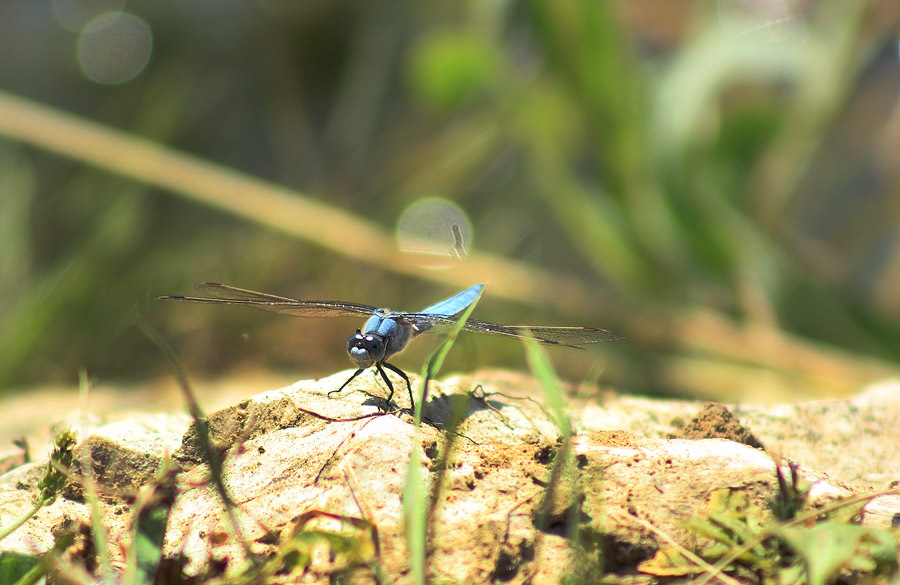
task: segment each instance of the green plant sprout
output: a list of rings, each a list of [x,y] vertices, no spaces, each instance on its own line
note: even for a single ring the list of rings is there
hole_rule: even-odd
[[[53,449],[44,474],[38,484],[38,489],[33,498],[33,506],[11,524],[0,530],[0,540],[4,539],[32,518],[40,509],[53,503],[61,492],[66,482],[73,458],[73,449],[77,441],[77,434],[69,428],[60,432],[56,437]]]

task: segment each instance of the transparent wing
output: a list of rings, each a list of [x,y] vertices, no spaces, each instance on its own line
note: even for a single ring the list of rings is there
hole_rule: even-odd
[[[196,286],[197,290],[215,298],[171,295],[157,298],[161,300],[214,304],[242,305],[282,314],[305,317],[333,317],[371,315],[379,309],[373,306],[341,301],[304,301],[262,293],[215,283],[204,283]],[[542,344],[578,348],[587,344],[625,339],[622,335],[601,329],[585,327],[553,327],[518,325],[504,325],[469,319],[462,329],[473,332],[519,338],[532,337]],[[427,313],[386,313],[390,316],[401,318],[412,324],[418,333],[423,333],[436,326],[453,326],[458,319],[452,315]],[[426,311],[437,309],[449,311],[461,310],[470,304],[483,285],[477,285],[430,307]]]
[[[378,308],[355,303],[336,301],[313,301],[299,300],[262,293],[215,283],[202,283],[195,286],[198,291],[211,295],[216,298],[183,296],[175,295],[158,297],[158,300],[172,300],[186,302],[248,306],[272,312],[294,316],[307,317],[335,317],[365,315],[372,315]]]
[[[615,341],[625,339],[622,335],[602,329],[585,327],[553,327],[518,325],[511,326],[470,319],[463,326],[463,330],[479,333],[519,338],[526,338],[531,337],[543,344],[578,348],[588,344],[609,341]],[[458,320],[454,316],[432,315],[421,313],[407,313],[402,316],[416,325],[421,324],[417,329],[425,331],[436,325],[451,326]]]

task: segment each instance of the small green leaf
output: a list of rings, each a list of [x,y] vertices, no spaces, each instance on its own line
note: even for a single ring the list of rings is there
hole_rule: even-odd
[[[840,568],[851,561],[858,552],[862,541],[869,530],[867,527],[826,522],[809,528],[801,527],[785,527],[778,531],[783,540],[803,558],[806,568],[809,585],[824,585],[832,579]]]
[[[12,584],[16,583],[32,570],[36,568],[40,563],[40,559],[35,555],[27,555],[8,551],[0,553],[0,583],[8,584]]]
[[[679,551],[672,547],[663,547],[658,550],[653,558],[640,562],[637,567],[637,571],[661,577],[684,576],[694,574],[698,572],[697,566],[682,555]]]

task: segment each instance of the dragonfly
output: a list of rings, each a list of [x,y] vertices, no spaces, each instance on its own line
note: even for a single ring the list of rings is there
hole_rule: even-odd
[[[234,287],[217,283],[201,283],[194,288],[209,297],[171,295],[158,297],[157,300],[169,300],[193,303],[246,306],[286,315],[302,317],[333,317],[368,316],[368,321],[348,339],[347,350],[350,360],[359,368],[341,387],[328,393],[329,397],[344,390],[355,378],[373,365],[389,389],[387,404],[393,396],[394,388],[384,368],[398,374],[406,383],[412,409],[415,404],[409,378],[405,372],[387,361],[406,347],[409,342],[419,335],[441,327],[457,325],[460,314],[480,297],[486,285],[477,284],[418,312],[398,312],[358,303],[338,301],[299,300]],[[556,327],[521,325],[503,325],[469,318],[462,326],[464,331],[517,338],[533,338],[541,344],[582,349],[584,345],[599,342],[623,340],[623,336],[606,330],[588,327]]]

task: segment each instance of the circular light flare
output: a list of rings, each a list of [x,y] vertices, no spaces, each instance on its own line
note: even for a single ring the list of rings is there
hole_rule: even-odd
[[[131,80],[141,73],[148,62],[152,51],[152,35],[149,27],[142,19],[127,13],[106,13],[95,18],[85,25],[79,37],[77,49],[78,61],[84,75],[93,81],[104,84],[120,84]]]
[[[405,210],[398,221],[395,234],[399,250],[404,252],[418,255],[423,268],[443,268],[449,266],[453,261],[463,259],[471,245],[472,237],[471,223],[465,213],[455,204],[444,199],[433,197],[419,199]]]

